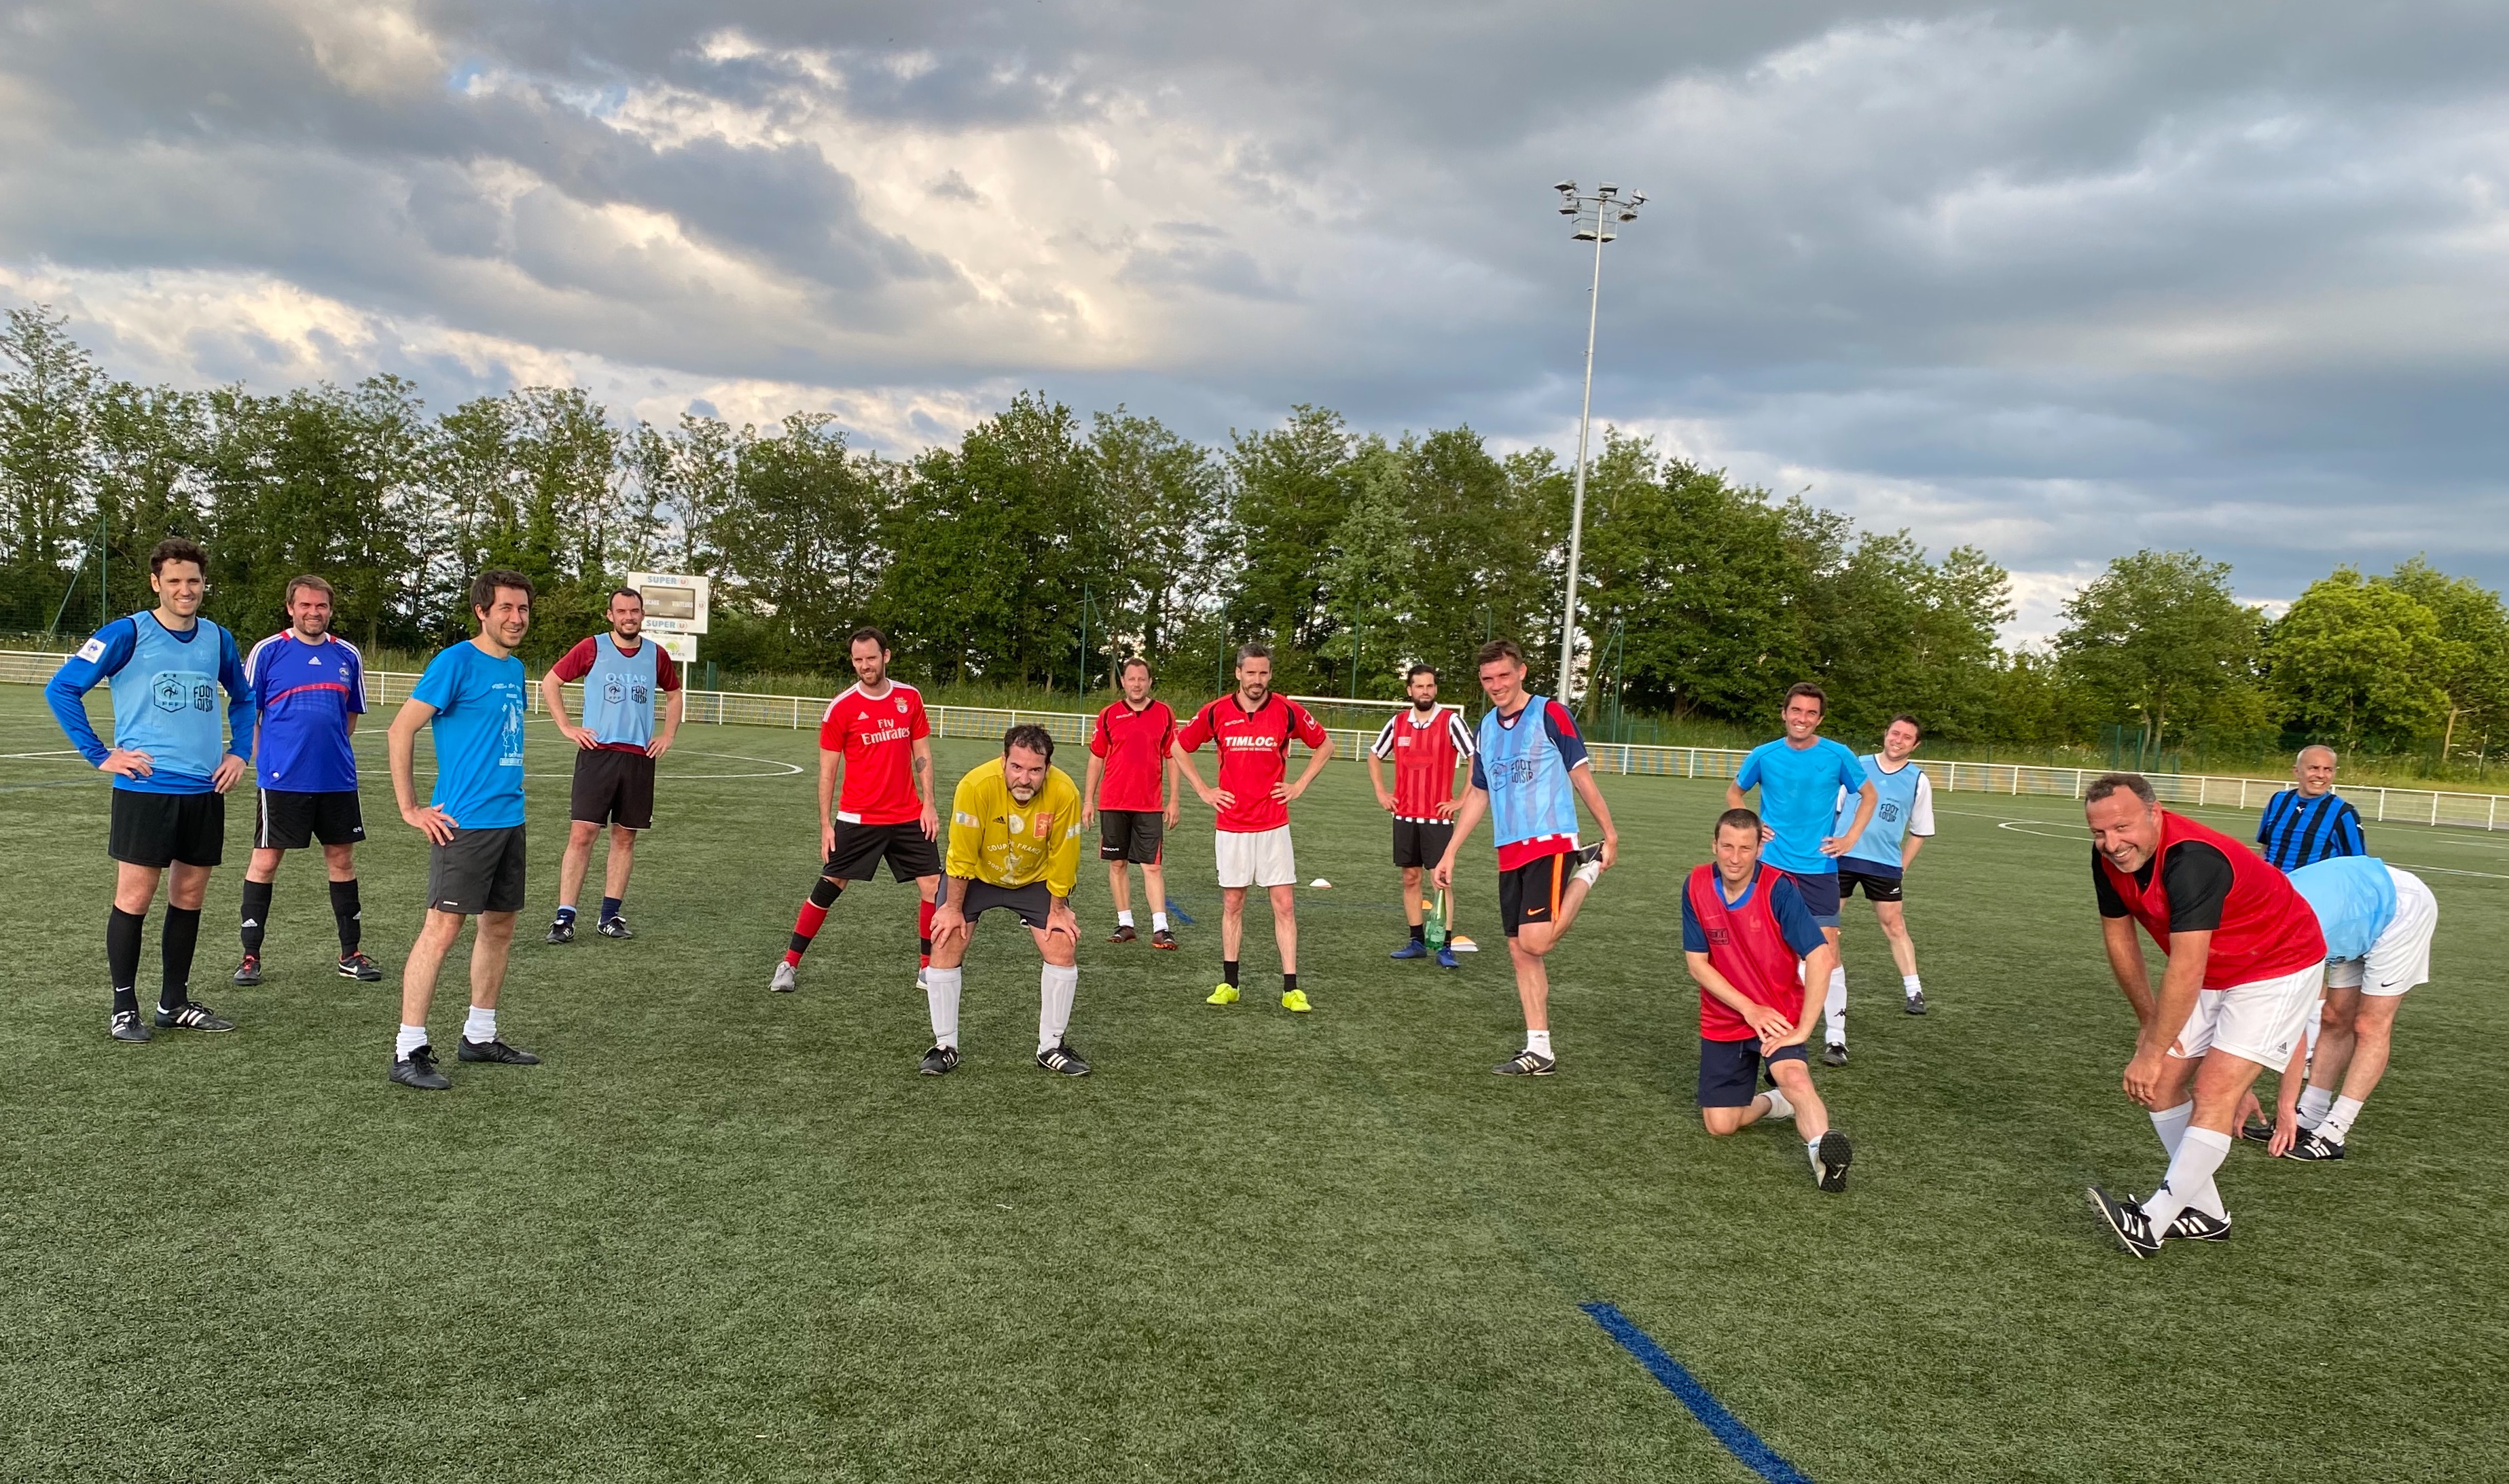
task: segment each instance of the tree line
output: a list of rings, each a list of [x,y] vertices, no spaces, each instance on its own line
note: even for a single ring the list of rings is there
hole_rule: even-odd
[[[598,624],[607,589],[630,570],[695,572],[715,579],[714,627],[701,651],[727,672],[843,671],[843,636],[868,621],[896,635],[903,672],[936,681],[1052,690],[1103,686],[1122,653],[1145,653],[1189,691],[1219,683],[1234,645],[1258,638],[1276,646],[1279,685],[1292,691],[1392,698],[1415,660],[1463,678],[1485,638],[1517,637],[1554,689],[1572,471],[1547,448],[1502,454],[1467,426],[1385,438],[1314,405],[1209,447],[1123,407],[1083,417],[1041,393],[1024,393],[950,446],[900,459],[854,447],[829,415],[798,412],[765,428],[691,414],[669,427],[622,423],[578,388],[526,388],[430,414],[410,383],[392,376],[267,393],[141,386],[108,376],[56,315],[13,310],[0,340],[0,630],[73,630],[147,605],[145,552],[167,534],[199,538],[213,556],[208,613],[247,636],[277,626],[285,579],[318,571],[336,586],[339,629],[370,647],[426,650],[466,634],[465,581],[487,565],[527,572],[543,594],[528,657],[543,662]],[[1941,554],[1610,433],[1589,472],[1577,693],[1592,725],[1636,717],[1762,724],[1793,681],[1822,681],[1842,733],[1866,736],[1905,710],[1945,740],[2052,747],[2126,737],[2138,758],[2195,736],[2478,757],[2509,701],[2509,620],[2496,594],[2415,560],[2378,576],[2339,568],[2274,620],[2232,596],[2228,566],[2186,551],[2122,556],[2074,597],[2051,646],[2006,649],[1996,637],[2012,613],[2006,572],[1970,545]]]

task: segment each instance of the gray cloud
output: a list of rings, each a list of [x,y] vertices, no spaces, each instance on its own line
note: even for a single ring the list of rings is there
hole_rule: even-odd
[[[947,435],[947,406],[984,407],[1021,384],[1163,414],[1204,437],[1319,399],[1387,430],[1465,421],[1509,443],[1573,437],[1587,262],[1550,212],[1549,180],[1604,171],[1656,199],[1607,258],[1597,411],[1692,455],[1944,544],[1975,538],[2015,568],[2061,575],[2144,544],[2194,544],[2232,560],[2257,597],[2286,597],[2338,559],[2379,565],[2424,547],[2494,583],[2509,582],[2509,488],[2496,469],[2509,282],[2509,13],[2461,5],[1910,5],[1267,6],[587,3],[350,8],[235,0],[223,4],[22,5],[0,13],[0,266],[17,285],[92,305],[84,332],[153,375],[202,379],[396,369],[445,397],[567,367],[670,408],[771,395],[891,408],[888,437]],[[320,304],[273,310],[273,284]]]

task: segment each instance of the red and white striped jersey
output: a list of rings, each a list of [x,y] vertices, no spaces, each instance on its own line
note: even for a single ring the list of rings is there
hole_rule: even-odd
[[[1439,805],[1453,802],[1456,767],[1476,750],[1473,734],[1456,709],[1441,705],[1424,714],[1412,706],[1387,720],[1370,748],[1371,755],[1394,761],[1396,816],[1409,821],[1439,822]]]

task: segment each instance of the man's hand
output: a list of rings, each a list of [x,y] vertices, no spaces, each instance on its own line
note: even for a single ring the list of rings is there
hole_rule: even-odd
[[[418,830],[436,845],[447,845],[453,840],[458,827],[458,823],[436,806],[431,804],[423,807],[404,807],[400,812],[405,823]]]
[[[2284,1109],[2278,1113],[2272,1137],[2267,1147],[2270,1157],[2282,1158],[2297,1141],[2298,1130],[2297,1114],[2295,1109]]]
[[[1197,785],[1197,791],[1206,802],[1217,812],[1224,812],[1233,807],[1236,801],[1233,792],[1201,786]]]
[[[248,765],[242,757],[229,753],[223,759],[211,777],[213,792],[224,795],[241,779]]]
[[[1761,840],[1764,845],[1776,838],[1777,833],[1773,827],[1763,822],[1761,829]]]
[[[920,830],[928,840],[937,840],[939,821],[939,817],[936,805],[927,799],[923,805],[919,819]]]
[[[1270,794],[1273,798],[1284,803],[1292,801],[1300,797],[1307,787],[1307,781],[1304,777],[1295,781],[1285,781],[1274,786]]]
[[[144,751],[117,748],[109,749],[108,758],[96,766],[101,770],[132,778],[150,777],[153,771],[153,756]]]
[[[1452,872],[1455,858],[1451,850],[1446,854],[1442,856],[1431,872],[1433,883],[1441,891],[1451,890]]]
[[[649,758],[658,760],[671,748],[675,739],[673,731],[666,730],[650,742],[645,750]]]
[[[935,946],[965,937],[970,929],[960,907],[946,900],[936,904],[931,924],[931,937]]]
[[[1775,1008],[1754,1001],[1748,1003],[1741,1013],[1744,1020],[1760,1037],[1764,1048],[1772,1049],[1783,1044],[1782,1038],[1794,1031],[1793,1020]]]
[[[1434,811],[1438,818],[1451,821],[1457,813],[1458,805],[1454,800],[1450,799],[1438,804]],[[1389,809],[1393,806],[1389,803]]]
[[[1380,787],[1374,791],[1381,808],[1390,813],[1396,811],[1397,805],[1394,796],[1384,789]]]
[[[1603,870],[1609,871],[1617,864],[1617,832],[1606,832],[1598,863]]]
[[[1084,800],[1081,811],[1081,824],[1086,827],[1097,823],[1100,811],[1098,806],[1094,800]]]
[[[1076,943],[1079,933],[1076,916],[1066,899],[1050,898],[1047,926],[1045,930],[1049,935],[1060,933],[1069,937]]]
[[[1174,828],[1180,824],[1181,815],[1180,797],[1172,792],[1164,812],[1164,822],[1167,827]]]
[[[1818,849],[1824,856],[1837,857],[1843,855],[1853,842],[1847,835],[1822,837]]]
[[[823,820],[820,836],[820,854],[823,862],[833,857],[835,840],[833,823]]]
[[[590,729],[569,722],[562,713],[553,713],[554,720],[562,733],[581,750],[597,750],[601,745],[595,735]]]
[[[2156,1111],[2159,1105],[2156,1100],[2165,1067],[2165,1050],[2160,1048],[2139,1048],[2127,1064],[2122,1079],[2123,1090],[2138,1104]]]

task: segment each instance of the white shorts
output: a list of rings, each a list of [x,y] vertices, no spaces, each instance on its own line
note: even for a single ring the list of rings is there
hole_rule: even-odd
[[[2321,996],[2325,968],[2321,962],[2285,976],[2198,993],[2196,1004],[2169,1054],[2189,1059],[2216,1051],[2246,1059],[2271,1070],[2284,1068]]]
[[[2435,897],[2418,877],[2390,867],[2397,902],[2395,916],[2364,958],[2330,961],[2326,969],[2327,987],[2356,987],[2369,996],[2396,996],[2429,981],[2430,950],[2438,916]]]
[[[1256,833],[1217,832],[1215,836],[1218,882],[1222,888],[1295,885],[1297,876],[1289,826]]]

